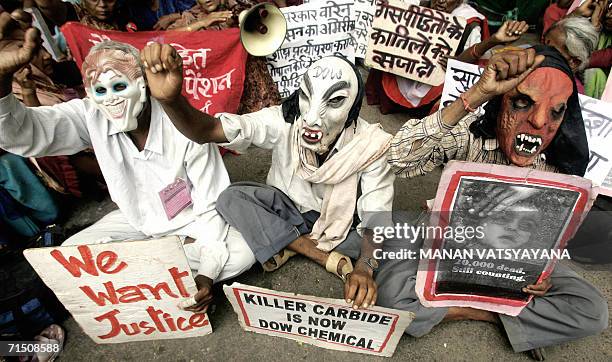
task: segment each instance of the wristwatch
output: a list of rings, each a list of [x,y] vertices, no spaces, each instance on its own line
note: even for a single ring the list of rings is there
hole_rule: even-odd
[[[359,260],[363,262],[374,271],[375,271],[379,268],[379,264],[377,260],[375,258],[369,257],[361,257]]]

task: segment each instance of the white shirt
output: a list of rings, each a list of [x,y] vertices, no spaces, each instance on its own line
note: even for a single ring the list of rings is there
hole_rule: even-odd
[[[229,143],[221,145],[227,148],[240,152],[245,152],[249,146],[253,145],[265,149],[272,149],[272,155],[271,165],[267,178],[267,184],[276,187],[288,195],[302,213],[312,210],[320,212],[323,200],[325,188],[325,184],[314,184],[306,181],[294,174],[296,163],[292,156],[290,135],[291,124],[284,121],[281,106],[275,106],[245,115],[223,114],[216,115],[221,119],[225,135]],[[381,157],[359,173],[361,191],[361,195],[357,201],[356,208],[363,227],[368,227],[367,219],[375,212],[391,212],[394,193],[394,181],[395,177],[385,157]],[[367,124],[364,120],[359,118],[357,124],[357,130]],[[340,142],[336,142],[335,150],[339,149]]]
[[[129,135],[118,131],[88,99],[77,99],[52,106],[28,108],[10,94],[0,100],[0,148],[25,157],[34,157],[73,154],[90,147],[94,150],[112,199],[133,227],[144,234],[155,237],[172,234],[193,237],[201,246],[201,261],[198,273],[214,279],[219,275],[229,256],[225,242],[228,226],[214,208],[219,194],[229,185],[229,178],[216,144],[200,145],[189,140],[175,128],[159,103],[151,98],[151,120],[149,134],[143,150],[139,152]],[[173,183],[178,177],[190,183],[193,204],[168,221],[158,192]]]

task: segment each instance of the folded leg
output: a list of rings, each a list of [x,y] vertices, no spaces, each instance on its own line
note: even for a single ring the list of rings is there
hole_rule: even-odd
[[[558,344],[599,333],[606,329],[608,324],[608,306],[606,300],[597,289],[566,266],[558,264],[551,276],[552,287],[544,297],[535,297],[523,310],[519,315],[515,317],[500,315],[500,319],[503,324],[513,349],[517,352]]]

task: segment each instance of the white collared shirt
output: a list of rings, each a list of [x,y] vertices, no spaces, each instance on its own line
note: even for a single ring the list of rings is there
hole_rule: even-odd
[[[307,181],[294,174],[296,162],[291,151],[291,124],[284,122],[281,106],[273,106],[247,115],[220,114],[216,116],[221,119],[225,135],[229,143],[221,145],[227,148],[240,152],[245,152],[249,146],[253,145],[265,149],[272,149],[272,155],[271,165],[267,178],[267,184],[276,187],[288,195],[302,213],[312,210],[320,212],[322,206],[325,189],[325,184],[314,184]],[[359,173],[361,193],[356,206],[361,221],[376,212],[388,212],[392,211],[395,177],[385,157],[381,157]],[[357,130],[367,124],[364,120],[359,118],[357,124]],[[343,142],[337,142],[330,155],[336,150]]]
[[[151,123],[146,143],[143,150],[139,151],[127,133],[119,132],[88,99],[78,99],[48,107],[27,108],[12,95],[0,99],[0,148],[25,157],[33,157],[74,154],[91,146],[94,150],[112,199],[132,226],[144,234],[155,237],[174,234],[193,237],[201,246],[201,261],[198,273],[214,279],[219,275],[229,256],[225,242],[228,226],[215,210],[215,204],[219,194],[229,185],[229,178],[216,144],[200,145],[189,140],[176,129],[158,102],[151,98]],[[192,205],[183,210],[169,221],[158,193],[178,178],[187,181],[191,188]]]

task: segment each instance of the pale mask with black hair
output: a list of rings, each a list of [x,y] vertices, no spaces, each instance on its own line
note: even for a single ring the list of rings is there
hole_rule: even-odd
[[[144,107],[147,98],[146,87],[146,83],[143,76],[131,81],[126,75],[114,70],[108,70],[103,73],[93,82],[88,90],[88,95],[109,121],[111,121],[117,130],[121,132],[127,132],[135,130],[138,126],[138,122],[137,118]]]
[[[299,95],[299,108],[301,115],[297,125],[300,129],[300,146],[313,151],[318,154],[324,154],[328,152],[346,125],[349,113],[354,103],[358,93],[358,80],[354,70],[345,60],[337,57],[325,57],[312,64],[302,78]]]

